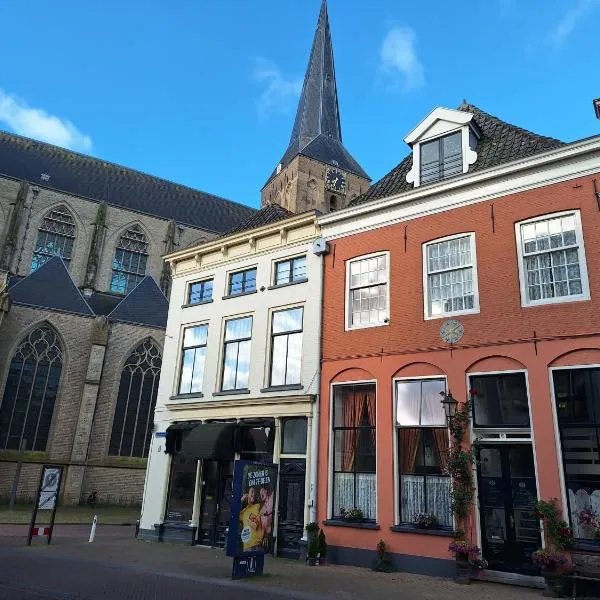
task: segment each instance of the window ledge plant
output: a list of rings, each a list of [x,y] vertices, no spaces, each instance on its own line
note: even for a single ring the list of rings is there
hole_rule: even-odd
[[[440,526],[438,517],[434,514],[430,513],[421,513],[416,516],[413,524],[416,528],[423,529],[436,529]]]
[[[354,522],[360,522],[364,520],[364,514],[362,510],[355,507],[350,509],[343,509],[345,508],[340,509],[340,514],[341,518],[345,521]]]

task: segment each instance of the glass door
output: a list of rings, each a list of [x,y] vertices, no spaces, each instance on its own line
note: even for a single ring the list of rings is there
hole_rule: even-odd
[[[224,547],[226,540],[226,531],[229,525],[231,509],[233,470],[233,461],[204,460],[203,469],[203,482],[197,544],[202,545]]]
[[[531,555],[541,544],[539,523],[533,514],[532,507],[537,498],[537,493],[532,448],[527,444],[520,445],[490,445],[481,447],[478,469],[478,479],[482,552],[483,556],[489,563],[489,569],[531,575],[538,573],[531,561]]]

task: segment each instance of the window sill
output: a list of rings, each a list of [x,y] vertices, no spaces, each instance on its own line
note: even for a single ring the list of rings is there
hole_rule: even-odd
[[[454,531],[446,529],[432,529],[420,528],[410,525],[398,525],[390,527],[391,532],[404,533],[408,533],[422,535],[426,535],[444,537],[454,537],[455,533]]]
[[[285,391],[300,390],[304,389],[302,384],[292,384],[290,385],[272,386],[264,388],[260,390],[261,393],[274,392]]]
[[[581,540],[582,541],[575,541],[572,549],[578,551],[585,552],[600,553],[600,542],[589,541],[585,541]]]
[[[335,519],[328,519],[323,521],[323,524],[327,526],[342,527],[355,528],[359,529],[380,530],[380,526],[376,523],[355,521],[347,521]]]
[[[172,401],[186,400],[190,400],[204,397],[203,393],[199,392],[195,393],[181,394],[170,396],[169,400]]]
[[[440,315],[425,315],[424,320],[426,321],[430,321],[442,319],[453,319],[457,317],[472,315],[481,313],[479,307],[475,309],[471,309],[463,311],[458,311],[444,314]]]
[[[308,278],[302,278],[304,279],[299,279],[295,281],[279,284],[275,284],[267,287],[268,290],[272,290],[286,287],[290,286],[304,283],[308,282]]]
[[[257,290],[252,290],[254,291],[243,292],[238,294],[226,295],[222,297],[222,301],[223,300],[240,297],[258,293],[257,292]]]
[[[183,309],[186,308],[208,304],[212,303],[215,301],[212,299],[208,300],[205,300],[200,302],[184,304],[180,307]]]
[[[247,389],[238,389],[234,390],[230,390],[215,392],[211,395],[216,396],[223,396],[236,395],[249,394],[251,390]]]
[[[379,323],[352,326],[348,326],[346,327],[346,331],[364,330],[365,329],[385,326],[389,326],[390,324],[389,318],[388,321]]]
[[[544,306],[549,306],[575,302],[581,302],[590,301],[592,297],[588,294],[583,295],[573,296],[567,296],[543,300],[544,301],[522,302],[522,308],[532,308]]]

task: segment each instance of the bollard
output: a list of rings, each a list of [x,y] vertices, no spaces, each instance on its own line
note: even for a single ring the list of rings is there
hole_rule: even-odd
[[[97,515],[95,515],[93,519],[91,530],[89,538],[89,543],[91,543],[94,541],[96,532],[97,522]]]

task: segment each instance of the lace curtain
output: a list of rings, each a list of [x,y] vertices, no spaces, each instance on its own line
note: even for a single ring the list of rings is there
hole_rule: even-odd
[[[376,520],[376,473],[335,473],[334,478],[334,488],[333,511],[334,516],[341,514],[341,509],[358,508],[362,511],[365,519]],[[356,496],[355,493],[355,484],[356,486]]]
[[[401,475],[401,481],[402,521],[410,523],[415,521],[417,515],[421,513],[432,513],[437,516],[441,526],[452,527],[451,500],[450,496],[451,488],[450,478],[443,476],[435,476]]]

